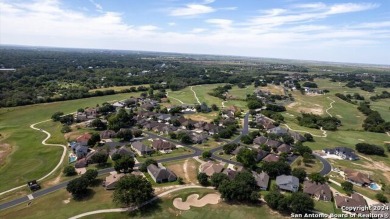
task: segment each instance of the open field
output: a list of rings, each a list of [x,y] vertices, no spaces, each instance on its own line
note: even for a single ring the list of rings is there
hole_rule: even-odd
[[[168,96],[172,98],[169,98],[172,103],[174,101],[179,102],[175,99],[177,99],[181,101],[185,103],[183,104],[197,104],[197,102],[192,91],[191,92],[190,87],[186,87],[186,88],[176,91],[174,91],[168,90]],[[177,104],[181,104],[180,102]]]
[[[0,134],[4,136],[0,143],[7,143],[12,146],[13,151],[6,159],[5,163],[0,169],[0,173],[2,180],[0,187],[0,192],[23,184],[32,179],[37,179],[43,176],[54,168],[58,161],[62,152],[62,148],[58,147],[44,146],[40,142],[47,136],[43,133],[32,129],[29,126],[34,123],[49,119],[54,112],[61,111],[65,113],[70,113],[75,111],[79,108],[92,107],[107,101],[121,100],[133,96],[137,96],[139,93],[128,93],[74,100],[26,106],[0,109]],[[53,125],[50,129],[59,129]],[[51,139],[49,142],[53,142]]]
[[[143,84],[141,85],[125,86],[116,86],[112,87],[102,88],[92,89],[88,91],[90,92],[99,91],[103,91],[110,90],[119,91],[131,88],[132,87],[136,87],[136,88],[140,86],[149,87],[149,84]]]
[[[198,170],[200,163],[194,159],[190,158],[189,159],[171,162],[165,163],[163,163],[163,165],[174,172],[177,176],[177,177],[181,177],[183,179],[184,183],[198,184],[197,178]]]

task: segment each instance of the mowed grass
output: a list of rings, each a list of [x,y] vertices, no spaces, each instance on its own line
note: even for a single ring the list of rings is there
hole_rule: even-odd
[[[12,147],[13,151],[7,158],[5,163],[0,169],[1,182],[0,185],[0,191],[4,191],[11,188],[25,184],[29,180],[41,178],[52,170],[57,164],[62,153],[62,148],[58,147],[45,146],[40,143],[47,136],[44,133],[31,129],[30,125],[34,123],[50,119],[51,115],[55,112],[60,111],[67,113],[75,112],[78,108],[93,107],[104,102],[125,99],[131,96],[138,96],[140,93],[128,93],[106,96],[74,100],[26,106],[0,109],[0,133],[5,137],[1,142],[9,143]],[[61,141],[58,133],[58,129],[57,125],[48,123],[49,129],[53,130],[57,130],[53,136],[56,141],[48,140],[52,143],[64,143],[63,138]],[[46,126],[46,124],[40,124],[39,126]]]
[[[304,158],[300,157],[299,157],[292,163],[291,167],[292,169],[297,168],[303,168],[308,174],[313,173],[317,173],[321,171],[323,167],[322,163],[317,159],[313,159],[313,161],[312,163],[304,164],[302,160]],[[301,165],[298,165],[299,161],[301,162]]]
[[[251,219],[259,218],[259,217],[268,219],[279,218],[286,218],[279,214],[270,210],[265,204],[250,205],[240,204],[229,204],[222,202],[216,205],[207,205],[201,208],[193,207],[187,211],[182,211],[175,208],[172,203],[174,199],[180,197],[185,199],[192,194],[198,194],[202,197],[207,194],[216,192],[215,190],[207,189],[188,189],[176,192],[163,197],[159,200],[151,205],[144,207],[140,214],[139,212],[130,216],[128,213],[118,213],[100,214],[89,216],[84,218],[168,218],[176,217],[183,218],[237,218],[243,217]],[[58,219],[67,218],[90,211],[114,208],[119,208],[112,201],[112,191],[106,191],[101,186],[93,188],[92,195],[84,201],[74,201],[65,189],[59,191],[37,199],[33,200],[31,205],[23,204],[0,212],[0,218],[8,219],[13,218],[24,218],[28,219],[43,218],[54,218]],[[46,204],[50,202],[50,207]]]
[[[178,104],[178,105],[181,104],[180,102],[175,99],[177,99],[183,102],[185,103],[183,104],[197,104],[194,94],[190,89],[190,87],[186,87],[186,88],[176,91],[174,91],[168,90],[169,93],[168,94],[169,98],[172,103],[174,102]]]

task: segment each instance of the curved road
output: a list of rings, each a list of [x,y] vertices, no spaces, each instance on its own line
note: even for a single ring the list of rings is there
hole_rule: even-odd
[[[57,144],[49,144],[45,142],[51,137],[51,135],[50,133],[46,131],[35,127],[35,125],[46,122],[50,121],[52,120],[46,120],[44,121],[43,121],[30,125],[30,129],[31,128],[38,131],[44,132],[47,136],[41,143],[46,146],[54,146],[61,147],[63,148],[63,152],[60,160],[54,169],[50,172],[41,178],[36,181],[41,181],[45,179],[55,172],[58,168],[60,168],[66,156],[67,148],[65,145]],[[0,196],[13,191],[20,189],[25,187],[27,185],[22,185],[0,193]]]

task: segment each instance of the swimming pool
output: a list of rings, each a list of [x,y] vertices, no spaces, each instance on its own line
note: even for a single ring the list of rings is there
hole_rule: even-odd
[[[69,155],[69,163],[72,163],[76,161],[77,160],[77,156],[73,155]]]
[[[380,190],[380,189],[379,185],[375,183],[371,183],[369,186],[370,189],[375,190]]]

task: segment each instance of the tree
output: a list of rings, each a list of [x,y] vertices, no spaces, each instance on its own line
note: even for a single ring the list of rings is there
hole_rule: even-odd
[[[291,171],[291,169],[290,165],[285,162],[281,161],[276,161],[278,162],[263,162],[262,167],[263,171],[267,173],[271,178],[275,178],[277,176],[285,174],[285,175],[289,175]]]
[[[118,132],[117,137],[121,138],[125,141],[130,141],[133,137],[132,131],[129,129],[122,129]]]
[[[303,160],[304,164],[307,164],[312,162],[312,157],[313,159],[312,155],[306,152],[303,154]]]
[[[375,196],[377,200],[383,203],[387,203],[388,201],[387,197],[382,193],[377,193]]]
[[[77,199],[81,198],[82,197],[86,194],[88,190],[87,190],[89,183],[87,179],[83,177],[79,177],[72,180],[67,184],[66,190],[71,193],[74,198]]]
[[[284,197],[283,193],[282,195],[278,190],[272,190],[267,194],[265,195],[264,199],[267,203],[269,207],[273,209],[277,209],[279,205],[279,203]]]
[[[212,104],[211,107],[212,110],[214,111],[218,111],[219,109],[217,105],[216,104]]]
[[[114,164],[114,168],[118,173],[121,172],[127,173],[132,171],[135,164],[134,158],[128,155],[125,155],[120,158],[121,159],[116,160]]]
[[[298,178],[301,183],[304,181],[307,175],[307,174],[304,168],[294,168],[291,173],[292,173],[292,175]]]
[[[248,108],[251,109],[257,109],[262,107],[263,105],[263,103],[259,100],[249,100],[247,103]]]
[[[66,176],[73,176],[77,174],[77,173],[74,167],[69,165],[70,166],[66,166],[63,171],[63,172],[65,175]]]
[[[210,179],[211,185],[215,187],[217,190],[219,186],[219,184],[220,186],[222,182],[226,180],[229,180],[228,176],[226,174],[222,173],[214,173],[211,177]]]
[[[287,134],[284,134],[282,137],[283,142],[287,144],[293,144],[294,142],[294,138]]]
[[[81,176],[87,179],[89,183],[89,185],[93,184],[93,183],[96,179],[98,175],[98,171],[95,169],[89,169]]]
[[[301,192],[295,192],[297,193],[292,193],[290,199],[290,208],[291,212],[299,214],[310,213],[314,208],[314,202],[312,198],[308,195]]]
[[[345,181],[341,183],[341,186],[344,191],[349,195],[353,193],[353,184],[351,182]]]
[[[132,131],[132,135],[133,133],[134,137],[138,137],[137,138],[142,136],[142,132],[143,134],[142,130],[137,129],[133,129]]]
[[[210,151],[204,151],[202,154],[202,158],[207,159],[211,158],[212,154]]]
[[[91,159],[93,163],[98,163],[98,165],[102,165],[106,163],[107,163],[108,158],[108,154],[102,151],[95,153],[91,158]]]
[[[318,183],[323,184],[328,180],[327,177],[322,176],[318,173],[312,173],[310,174],[309,174],[308,178],[313,182],[314,182]]]
[[[297,144],[299,145],[296,144],[296,150],[302,157],[305,153],[312,154],[312,151],[310,147],[301,145]]]
[[[223,150],[225,154],[230,154],[236,149],[238,145],[234,143],[229,143],[231,144],[227,144],[223,146]]]
[[[251,150],[248,148],[244,148],[240,150],[237,155],[237,161],[243,164],[243,166],[247,168],[251,168],[256,165],[256,163],[255,152]]]
[[[309,133],[305,133],[304,136],[305,139],[310,142],[314,141],[314,140],[313,136]]]
[[[178,177],[177,180],[177,181],[179,185],[183,185],[184,183],[183,178],[182,177]]]
[[[199,183],[203,186],[207,186],[209,182],[208,181],[208,177],[204,172],[203,174],[202,172],[198,174],[197,177]]]
[[[375,145],[366,143],[359,143],[355,145],[356,150],[361,153],[363,153],[369,155],[377,155],[384,156],[384,148],[380,146]]]
[[[55,122],[60,120],[61,116],[65,115],[64,114],[63,112],[55,112],[51,117],[51,119]]]
[[[131,207],[138,206],[151,199],[154,197],[154,190],[151,184],[147,179],[140,176],[131,175],[127,175],[122,177],[117,183],[113,196],[113,201],[118,204],[124,206]]]
[[[146,159],[144,163],[141,164],[139,169],[141,170],[139,171],[146,172],[147,172],[147,167],[151,164],[153,164],[157,166],[157,161],[153,160],[155,159],[147,158],[149,159]]]
[[[61,133],[67,133],[72,131],[70,127],[70,126],[65,124],[65,126],[64,124],[61,130]]]
[[[94,119],[91,123],[91,127],[93,127],[97,130],[105,130],[107,127],[107,125],[98,118]]]
[[[100,135],[98,133],[94,133],[90,136],[92,137],[88,140],[87,144],[92,147],[96,145],[96,143],[100,141],[101,139],[100,140]]]
[[[181,136],[181,142],[184,144],[191,144],[192,143],[192,139],[191,138],[188,134],[185,134]]]
[[[253,138],[252,137],[248,135],[245,135],[241,137],[241,142],[243,142],[245,144],[252,144],[253,142]]]
[[[219,185],[218,190],[221,194],[221,198],[222,198],[229,201],[258,201],[259,197],[260,197],[258,192],[257,191],[258,189],[257,184],[255,179],[251,173],[247,171],[241,171],[243,172],[238,172],[234,179],[230,181],[226,180],[222,181],[223,182]]]
[[[177,134],[174,132],[170,132],[169,135],[171,139],[177,139]]]

